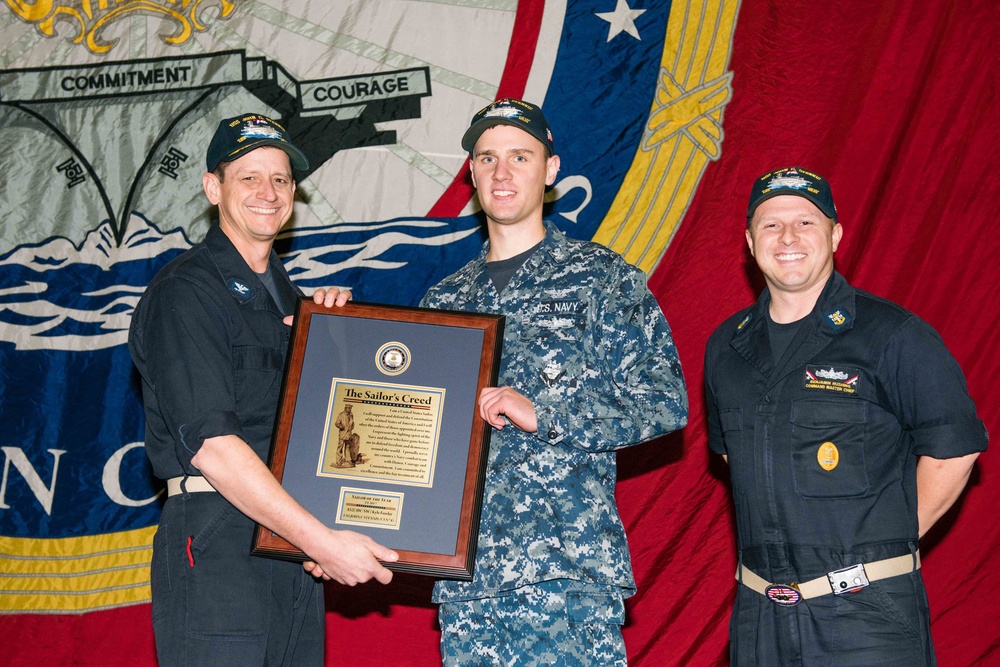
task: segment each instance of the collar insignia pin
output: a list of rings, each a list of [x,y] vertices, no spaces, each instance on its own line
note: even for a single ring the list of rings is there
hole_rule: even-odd
[[[842,308],[837,308],[834,310],[827,313],[824,317],[827,323],[834,331],[838,331],[851,322],[853,318],[851,316],[847,311]]]
[[[252,297],[253,291],[251,287],[239,279],[231,278],[228,284],[229,291],[235,296],[243,300],[247,300]]]

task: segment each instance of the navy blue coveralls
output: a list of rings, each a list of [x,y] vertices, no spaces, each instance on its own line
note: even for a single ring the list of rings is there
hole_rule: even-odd
[[[804,582],[841,568],[916,552],[918,536],[916,477],[917,457],[951,458],[986,450],[988,436],[965,386],[964,375],[936,332],[925,322],[893,303],[853,288],[836,272],[780,360],[772,360],[766,323],[771,296],[766,289],[756,304],[726,320],[708,340],[705,363],[710,448],[728,456],[737,521],[739,558],[744,566],[772,583]],[[878,581],[855,593],[815,597],[790,607],[780,606],[744,585],[739,585],[730,625],[732,665],[851,665],[935,665],[927,601],[920,570]]]
[[[263,461],[267,459],[278,402],[290,331],[281,319],[291,312],[299,293],[273,250],[268,264],[281,302],[279,306],[217,224],[212,225],[205,240],[165,266],[152,281],[135,309],[129,335],[130,352],[141,376],[146,420],[145,447],[155,475],[162,479],[202,473],[190,462],[206,438],[232,434],[246,441]],[[297,564],[250,556],[254,523],[216,492],[173,495],[166,501],[154,539],[151,575],[153,625],[160,665],[322,665],[325,623],[322,587]]]

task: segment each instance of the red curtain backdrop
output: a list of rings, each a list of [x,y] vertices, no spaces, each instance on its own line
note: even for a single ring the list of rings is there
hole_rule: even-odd
[[[1000,317],[997,211],[1000,188],[992,154],[997,150],[996,65],[996,3],[992,0],[947,0],[819,3],[806,0],[743,0],[732,55],[734,98],[725,111],[723,156],[708,167],[681,228],[649,281],[673,327],[691,394],[690,425],[681,433],[621,453],[618,501],[629,534],[639,592],[629,603],[625,636],[632,665],[726,665],[727,623],[734,590],[734,531],[726,465],[707,451],[702,376],[704,343],[718,322],[755,299],[763,284],[748,255],[743,235],[746,201],[752,179],[775,166],[801,165],[829,178],[845,230],[836,266],[855,285],[898,302],[934,325],[964,369],[981,416],[992,433],[1000,432],[997,333]],[[979,459],[967,492],[923,542],[924,568],[941,666],[1000,664],[1000,573],[993,554],[1000,545],[996,454],[989,452]],[[438,665],[436,613],[427,579],[398,575],[390,587],[328,588],[328,665]],[[75,616],[9,616],[0,618],[3,663],[14,665],[155,665],[148,605]]]

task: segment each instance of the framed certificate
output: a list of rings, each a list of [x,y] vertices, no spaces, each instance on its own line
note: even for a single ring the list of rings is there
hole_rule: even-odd
[[[327,308],[301,298],[297,304],[290,350],[269,461],[270,470],[289,494],[330,528],[360,531],[400,554],[398,562],[384,564],[391,569],[442,578],[472,579],[490,432],[492,428],[479,416],[477,400],[481,388],[496,385],[505,318],[495,315],[352,302],[341,308]],[[305,561],[304,552],[259,524],[255,532],[252,554]]]

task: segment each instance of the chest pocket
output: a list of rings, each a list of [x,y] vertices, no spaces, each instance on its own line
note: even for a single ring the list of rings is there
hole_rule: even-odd
[[[565,399],[578,389],[587,372],[584,361],[588,357],[584,353],[587,319],[585,313],[536,313],[523,318],[519,338],[522,355],[523,370],[530,375],[525,380],[528,385],[540,383],[540,391],[554,392]]]
[[[273,422],[280,391],[281,378],[284,364],[284,357],[280,349],[259,346],[240,346],[233,349],[236,392],[236,410],[243,425],[252,425],[269,424]]]
[[[842,498],[864,496],[870,489],[865,458],[865,438],[867,411],[865,402],[854,400],[801,399],[793,402],[791,413],[791,463],[795,490],[802,498]]]

